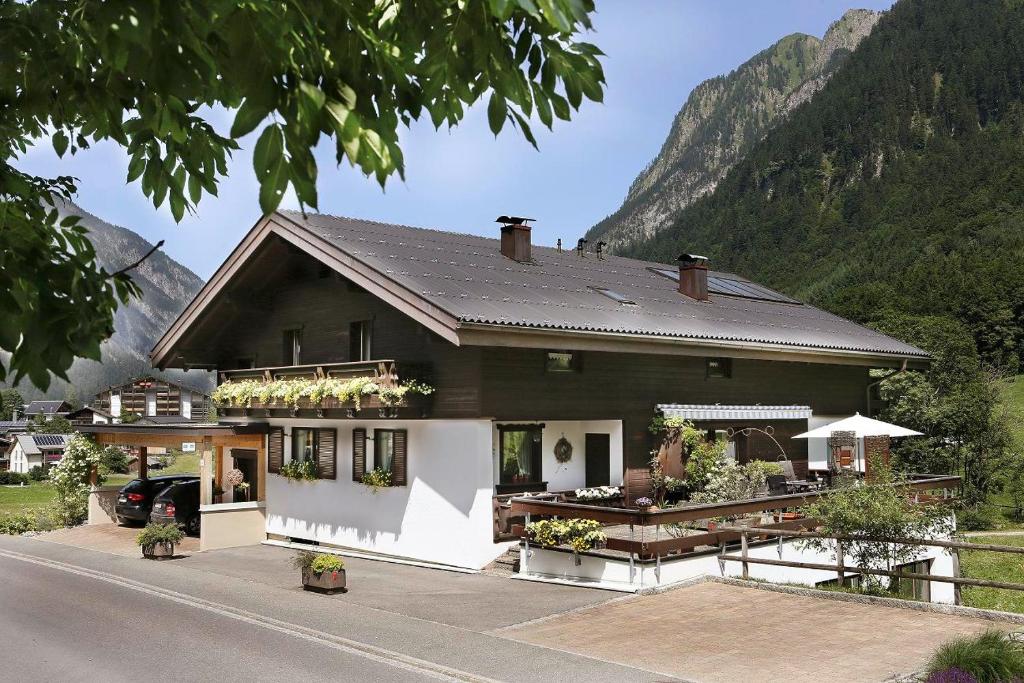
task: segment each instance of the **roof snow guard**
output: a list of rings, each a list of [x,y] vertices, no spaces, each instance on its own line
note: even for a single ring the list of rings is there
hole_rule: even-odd
[[[162,368],[180,361],[176,347],[212,301],[263,243],[274,235],[288,241],[454,344],[505,344],[516,334],[516,344],[545,347],[553,343],[552,337],[565,338],[563,343],[614,347],[641,344],[644,352],[726,355],[834,362],[893,367],[906,360],[927,362],[928,353],[873,330],[789,298],[733,274],[709,271],[709,300],[697,301],[678,293],[678,282],[659,272],[677,267],[610,255],[603,259],[578,257],[575,253],[532,244],[530,262],[524,264],[502,256],[498,239],[325,215],[280,211],[260,220],[152,350],[153,362]],[[636,305],[624,305],[601,292],[610,290]]]
[[[797,405],[776,406],[762,405],[722,405],[718,404],[710,405],[688,404],[658,404],[657,408],[666,417],[674,417],[693,421],[770,420],[803,420],[812,417],[812,410],[809,406]]]

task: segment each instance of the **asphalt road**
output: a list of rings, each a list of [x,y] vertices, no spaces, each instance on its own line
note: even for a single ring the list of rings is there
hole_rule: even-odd
[[[529,623],[531,618],[521,610],[496,608],[495,594],[506,601],[522,600],[523,584],[502,579],[407,568],[375,562],[353,562],[350,571],[359,577],[359,590],[350,595],[329,598],[302,592],[289,574],[285,580],[274,567],[290,558],[278,548],[259,548],[225,555],[228,573],[214,555],[198,561],[153,562],[37,540],[0,536],[0,648],[8,655],[0,669],[0,681],[126,681],[164,679],[180,681],[283,681],[308,680],[363,681],[429,680],[587,683],[679,680],[672,677],[590,655],[582,655],[504,636],[502,613],[508,611]],[[581,589],[543,590],[556,587],[537,586],[532,612],[565,612],[581,600]],[[236,563],[249,570],[239,577]]]
[[[386,681],[437,680],[427,673],[381,661],[287,632],[257,627],[252,623],[87,576],[0,556],[0,640],[7,655],[0,678],[12,681],[106,681],[158,679],[185,681],[363,680]]]

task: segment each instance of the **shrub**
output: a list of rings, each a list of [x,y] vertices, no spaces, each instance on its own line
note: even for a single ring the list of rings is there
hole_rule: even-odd
[[[318,553],[310,551],[300,551],[293,560],[293,566],[304,574],[311,573],[319,575],[325,572],[332,572],[339,571],[344,568],[344,563],[342,559],[336,555],[325,553]]]
[[[103,449],[100,455],[100,466],[103,471],[107,473],[116,473],[123,474],[129,472],[129,458],[125,451],[119,446],[110,445]]]
[[[16,485],[27,484],[29,481],[29,475],[8,470],[4,470],[0,472],[0,485]]]
[[[929,682],[954,681],[959,680],[949,676],[957,670],[971,676],[979,683],[1000,683],[1024,679],[1024,645],[1013,640],[1004,633],[994,629],[977,636],[960,638],[951,641],[941,646],[932,657],[928,666]]]
[[[13,535],[19,535],[29,531],[36,531],[37,529],[34,518],[25,513],[19,514],[9,514],[0,516],[0,534]]]
[[[73,526],[85,521],[88,511],[89,477],[93,468],[98,466],[100,459],[100,451],[96,444],[80,434],[76,434],[68,441],[61,462],[50,469],[50,478],[55,491],[54,511],[58,522],[63,526]]]
[[[980,505],[975,506],[966,507],[957,511],[956,516],[958,529],[965,531],[979,531],[993,529],[996,525],[996,517],[990,508]]]
[[[47,473],[42,466],[36,465],[31,468],[28,474],[28,478],[32,481],[38,482],[43,481],[47,478]]]
[[[137,545],[146,548],[150,548],[156,545],[161,544],[169,543],[173,544],[178,543],[184,538],[184,533],[178,525],[172,523],[166,524],[162,524],[150,523],[137,535],[136,540]]]

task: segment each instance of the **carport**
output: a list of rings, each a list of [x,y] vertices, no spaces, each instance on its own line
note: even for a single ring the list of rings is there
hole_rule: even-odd
[[[139,477],[148,477],[147,452],[149,448],[168,448],[200,452],[200,511],[201,517],[200,550],[223,548],[259,543],[266,539],[265,498],[266,449],[267,424],[263,423],[234,424],[228,423],[175,423],[171,424],[95,424],[78,426],[80,432],[92,435],[100,446],[112,445],[132,447],[139,451]],[[248,490],[248,500],[236,500],[227,492],[228,502],[223,501],[224,492],[215,497],[214,491],[225,491],[225,472],[244,461],[252,464],[248,467],[257,481]],[[94,486],[90,496],[89,524],[111,522],[116,489]]]

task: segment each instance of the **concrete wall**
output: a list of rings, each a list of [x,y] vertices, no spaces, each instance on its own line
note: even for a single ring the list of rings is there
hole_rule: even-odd
[[[644,564],[637,563],[631,578],[628,560],[616,560],[584,555],[580,557],[581,565],[577,567],[571,554],[531,546],[529,559],[521,550],[521,573],[546,578],[554,578],[624,591],[636,591],[668,585],[706,575],[722,576],[718,555],[714,553],[679,559],[663,560],[659,569],[654,563]],[[837,578],[836,572],[753,564],[749,564],[750,578],[775,583],[799,584],[813,587],[816,583]],[[796,541],[783,542],[782,560],[816,563],[834,564],[834,558],[827,553],[801,548]],[[922,548],[918,559],[932,559],[932,564],[929,573],[944,576],[952,576],[952,557],[942,548]],[[954,604],[953,584],[930,582],[931,602]],[[752,558],[779,559],[777,542],[751,547],[749,553]],[[741,562],[727,561],[724,576],[742,577]],[[846,566],[855,566],[852,557],[845,557]],[[729,549],[728,555],[739,555],[739,549]]]
[[[268,474],[266,489],[267,534],[303,539],[398,557],[480,569],[502,553],[506,546],[492,543],[492,502],[491,424],[490,420],[316,420],[300,419],[268,419],[271,424],[285,427],[285,460],[290,460],[292,427],[333,427],[338,429],[337,480],[290,481],[280,475]],[[372,462],[373,428],[408,429],[408,486],[374,490],[352,480],[352,429],[359,427],[367,429],[367,459]]]
[[[266,529],[267,523],[265,505],[262,501],[201,506],[200,550],[208,550],[258,544],[266,539]]]
[[[623,482],[623,447],[622,422],[618,420],[594,420],[590,421],[545,421],[542,433],[542,479],[548,482],[548,491],[563,491],[585,487],[585,434],[590,433],[608,434],[610,446],[609,459],[609,481],[611,486],[621,486]],[[492,435],[493,481],[500,481],[500,458],[499,431],[495,422]],[[554,446],[563,435],[573,447],[572,457],[568,463],[559,463],[554,454]]]
[[[88,524],[105,524],[117,521],[115,510],[117,496],[121,486],[93,486],[90,491],[88,502]]]

